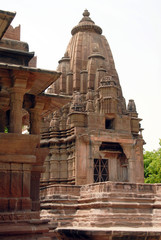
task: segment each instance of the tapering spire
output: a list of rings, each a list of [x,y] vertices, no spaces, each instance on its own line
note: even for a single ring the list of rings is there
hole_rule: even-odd
[[[128,104],[127,108],[129,112],[136,112],[136,107],[135,103],[133,99],[130,99]]]

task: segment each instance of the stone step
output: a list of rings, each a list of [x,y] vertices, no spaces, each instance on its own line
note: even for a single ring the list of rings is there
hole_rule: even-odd
[[[130,203],[128,202],[116,202],[112,201],[114,202],[106,201],[107,202],[99,201],[90,201],[92,202],[87,202],[79,204],[78,207],[80,209],[95,208],[99,208],[97,209],[104,208],[112,208],[110,209],[114,208],[129,209],[131,208],[136,209],[144,209],[148,208],[150,209],[154,208],[154,204],[150,203],[139,203],[135,202],[135,201]],[[160,206],[161,208],[161,205]]]
[[[143,203],[154,203],[155,201],[155,199],[153,198],[138,198],[122,197],[116,197],[118,198],[114,197],[90,197],[92,198],[87,198],[79,199],[78,202],[79,203],[96,202],[94,201],[109,202],[124,202],[129,203],[127,202]]]
[[[41,203],[42,205],[46,203],[48,204],[52,203],[56,203],[55,204],[57,203],[66,204],[77,204],[78,202],[78,200],[70,199],[59,199],[49,200],[45,199],[47,200],[42,200]]]

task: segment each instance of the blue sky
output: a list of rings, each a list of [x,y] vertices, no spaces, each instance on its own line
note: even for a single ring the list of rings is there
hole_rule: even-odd
[[[110,45],[119,77],[125,99],[128,104],[128,99],[134,99],[136,104],[137,110],[142,121],[143,135],[144,139],[147,144],[144,146],[145,150],[151,150],[159,148],[159,138],[161,138],[161,47],[161,0],[76,0],[63,0],[59,1],[53,0],[48,0],[44,1],[40,0],[13,0],[6,0],[1,2],[1,10],[15,11],[18,13],[13,21],[13,26],[21,25],[21,40],[29,43],[30,51],[34,51],[38,58],[38,67],[47,69],[56,70],[59,61],[64,54],[68,43],[71,37],[71,29],[81,20],[83,11],[87,8],[91,14],[92,20],[103,29],[103,35],[105,35]]]

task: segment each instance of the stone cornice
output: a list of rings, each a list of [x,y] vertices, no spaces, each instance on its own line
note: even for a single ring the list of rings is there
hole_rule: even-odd
[[[90,32],[95,32],[99,34],[102,34],[102,30],[99,26],[86,23],[87,24],[78,25],[73,28],[71,32],[72,36],[73,35],[79,32],[89,31]]]

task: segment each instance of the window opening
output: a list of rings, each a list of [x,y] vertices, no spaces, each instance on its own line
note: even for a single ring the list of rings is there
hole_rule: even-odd
[[[105,122],[105,129],[114,129],[114,119],[106,119]]]
[[[107,181],[109,180],[108,165],[108,160],[106,159],[94,159],[94,180],[95,184],[97,182],[102,182]]]

